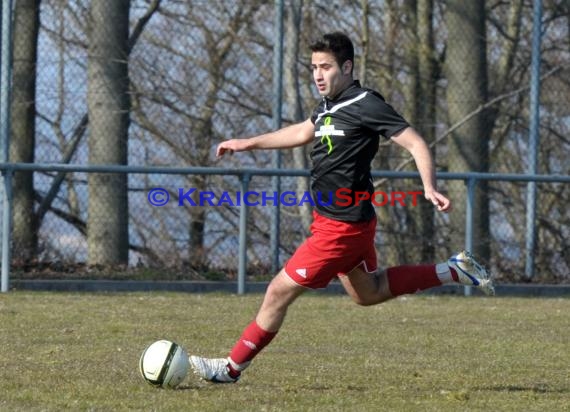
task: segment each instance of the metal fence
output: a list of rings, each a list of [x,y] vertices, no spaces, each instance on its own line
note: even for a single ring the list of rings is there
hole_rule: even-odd
[[[570,53],[566,6],[535,0],[504,2],[485,9],[482,2],[434,1],[431,10],[422,9],[417,2],[335,1],[257,1],[213,2],[55,0],[2,2],[1,166],[11,180],[13,207],[3,206],[3,224],[12,223],[10,238],[2,243],[4,253],[11,252],[12,275],[18,277],[107,276],[236,280],[245,273],[245,256],[249,279],[269,278],[307,235],[311,205],[295,207],[249,206],[246,250],[241,207],[226,202],[218,206],[192,206],[188,201],[202,191],[233,198],[247,185],[252,191],[305,193],[309,153],[302,148],[280,153],[246,153],[219,161],[213,155],[215,146],[224,139],[257,134],[307,118],[318,100],[309,71],[309,42],[334,20],[336,29],[350,33],[356,46],[355,75],[364,85],[377,90],[420,131],[433,148],[442,187],[456,203],[455,211],[448,215],[435,214],[429,204],[380,206],[377,243],[381,266],[445,259],[464,244],[487,260],[502,282],[568,283],[570,279],[569,143],[570,113]],[[376,189],[389,193],[422,190],[405,153],[383,143],[374,164]],[[148,203],[149,189],[163,187],[171,202],[161,208]],[[177,207],[180,195],[187,203]]]
[[[295,210],[301,208],[303,196],[294,185],[275,195],[271,191],[266,177],[277,176],[281,179],[296,177],[307,178],[309,172],[305,170],[135,167],[131,166],[96,166],[29,164],[1,164],[0,168],[3,172],[8,210],[12,207],[12,176],[17,172],[32,171],[43,173],[128,173],[132,183],[127,190],[131,207],[130,260],[132,266],[160,268],[152,277],[160,278],[160,270],[171,270],[180,278],[191,279],[204,278],[205,273],[224,273],[219,279],[229,280],[234,272],[238,293],[244,293],[246,280],[269,274],[271,258],[267,245],[270,229],[268,224],[272,208],[292,206],[293,212],[288,216],[284,212],[283,239],[280,243],[281,259],[287,259],[303,236],[305,231]],[[474,193],[481,182],[494,182],[498,193],[517,186],[520,192],[512,198],[512,210],[495,210],[492,215],[493,252],[490,259],[491,268],[499,282],[524,278],[525,261],[537,265],[538,278],[544,281],[567,281],[570,265],[566,254],[567,245],[539,242],[536,250],[525,250],[525,225],[516,203],[525,197],[523,183],[532,182],[541,184],[554,190],[558,186],[570,183],[570,176],[463,173],[440,173],[437,178],[443,181],[463,181],[467,188],[466,203],[455,205],[455,212],[464,216],[465,244],[448,244],[448,224],[444,218],[436,225],[433,236],[437,244],[437,256],[444,261],[453,250],[463,249],[473,250],[474,213]],[[75,262],[84,262],[88,256],[84,235],[75,228],[56,224],[47,226],[43,259],[55,272],[78,271]],[[422,204],[421,191],[415,191],[408,183],[419,178],[416,172],[403,172],[375,171],[372,177],[391,179],[376,199],[379,208],[390,209],[392,216]],[[181,222],[188,219],[177,215],[193,208],[205,210],[206,246],[198,256],[200,261],[189,261],[188,239],[181,235]],[[384,265],[394,265],[407,256],[417,256],[419,247],[427,239],[406,242],[407,251],[396,253],[396,261],[392,261],[391,238],[400,236],[382,219],[378,228],[377,240],[380,262]],[[187,177],[193,175],[217,179],[221,186],[208,185],[205,190],[198,192],[186,185]],[[2,248],[2,291],[8,290],[9,249]],[[2,245],[10,244],[10,229],[5,220],[2,232]],[[554,210],[565,206],[550,203],[548,210],[539,210],[539,217]],[[136,216],[145,215],[147,226],[139,227]],[[89,278],[88,268],[82,268],[83,276]],[[391,198],[392,193],[404,194],[395,199]],[[194,273],[182,273],[190,268],[194,268]],[[540,236],[546,240],[546,234]]]

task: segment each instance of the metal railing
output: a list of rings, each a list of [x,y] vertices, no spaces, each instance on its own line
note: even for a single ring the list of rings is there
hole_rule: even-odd
[[[253,168],[237,169],[206,167],[163,167],[141,166],[49,164],[0,163],[0,170],[3,176],[3,203],[4,207],[1,238],[2,242],[1,271],[1,292],[7,292],[9,288],[10,266],[10,245],[12,206],[12,178],[14,173],[18,171],[108,173],[127,173],[150,174],[179,175],[233,175],[240,179],[242,193],[247,193],[252,176],[309,177],[309,170],[282,169],[278,170]],[[564,175],[538,175],[466,172],[462,173],[454,173],[446,172],[437,174],[438,180],[460,180],[466,182],[467,194],[465,205],[465,250],[473,250],[473,230],[475,190],[479,181],[505,181],[530,182],[570,183],[570,176]],[[239,239],[237,293],[241,294],[245,293],[245,283],[247,268],[247,237],[248,205],[244,203],[240,206],[239,219]],[[411,178],[420,179],[418,172],[382,171],[372,171],[373,178]],[[526,258],[531,260],[533,251],[526,250]],[[470,295],[470,288],[465,287],[465,294]]]

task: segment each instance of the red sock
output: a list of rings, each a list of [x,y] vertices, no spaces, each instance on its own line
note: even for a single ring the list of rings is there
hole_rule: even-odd
[[[232,349],[229,356],[234,365],[230,362],[230,372],[235,372],[239,373],[262,349],[270,343],[277,333],[278,332],[269,332],[262,329],[254,319],[246,328],[245,328],[241,336]],[[242,369],[239,365],[243,365]]]
[[[443,285],[436,271],[436,265],[406,265],[388,268],[387,271],[387,277],[390,290],[394,297],[406,294],[410,294],[437,286]]]
[[[451,275],[454,282],[459,282],[459,280],[458,275],[455,269],[454,268],[450,268]]]

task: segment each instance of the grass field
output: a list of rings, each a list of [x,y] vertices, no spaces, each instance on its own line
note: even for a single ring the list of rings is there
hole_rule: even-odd
[[[176,340],[190,352],[210,356],[224,356],[254,314],[261,299],[261,295],[184,294],[170,293],[96,294],[48,293],[15,291],[0,296],[0,411],[120,410],[167,411],[535,411],[545,412],[570,410],[570,299],[481,298],[413,296],[366,308],[356,306],[345,296],[305,295],[293,305],[283,328],[272,344],[262,352],[236,385],[214,385],[199,381],[191,374],[177,390],[156,389],[143,382],[137,369],[140,354],[147,345],[160,338]]]

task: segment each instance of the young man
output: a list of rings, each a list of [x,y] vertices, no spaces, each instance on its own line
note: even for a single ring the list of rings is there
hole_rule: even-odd
[[[312,143],[311,191],[316,205],[311,234],[269,284],[261,306],[254,320],[247,326],[227,357],[211,359],[190,355],[190,363],[195,373],[205,380],[218,383],[235,382],[254,357],[273,339],[282,325],[288,306],[307,289],[324,288],[333,278],[338,277],[349,296],[359,305],[374,305],[404,294],[412,293],[447,283],[456,283],[478,287],[488,294],[494,293],[489,273],[465,251],[440,264],[391,267],[381,273],[377,273],[377,262],[374,244],[376,216],[369,194],[374,192],[370,173],[371,162],[379,147],[379,135],[389,138],[409,151],[414,159],[422,179],[425,197],[441,212],[450,211],[451,201],[437,190],[434,165],[431,154],[423,138],[376,92],[363,88],[353,78],[354,51],[352,42],[346,35],[336,32],[325,35],[311,46],[313,78],[319,93],[323,98],[309,119],[273,132],[245,139],[234,139],[222,142],[217,149],[217,155],[257,149],[276,149],[291,148]],[[338,189],[343,189],[341,200],[336,195]],[[350,202],[345,196],[350,192]]]

